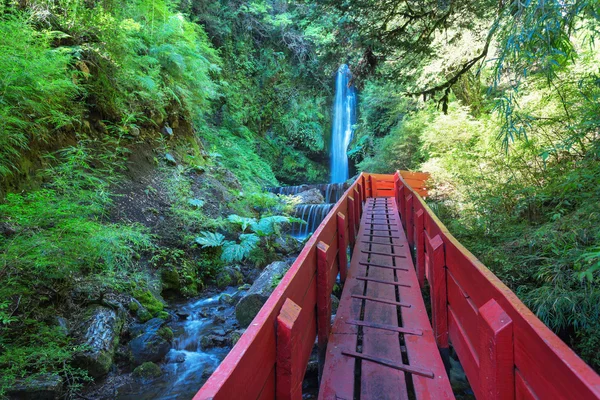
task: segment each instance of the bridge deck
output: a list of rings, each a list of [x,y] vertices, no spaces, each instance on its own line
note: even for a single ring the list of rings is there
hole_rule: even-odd
[[[329,339],[319,395],[319,399],[414,399],[449,399],[454,398],[438,348],[435,341],[411,257],[409,246],[401,224],[396,203],[393,198],[379,197],[367,199],[340,303]]]

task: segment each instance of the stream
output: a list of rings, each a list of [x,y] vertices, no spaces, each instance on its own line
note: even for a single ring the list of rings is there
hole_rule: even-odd
[[[191,399],[229,352],[232,347],[214,347],[203,350],[201,346],[201,339],[207,335],[225,335],[236,328],[235,306],[222,304],[219,300],[223,293],[234,296],[238,293],[238,289],[231,287],[210,297],[192,300],[182,303],[170,305],[176,310],[179,318],[167,325],[174,331],[173,345],[161,367],[163,372],[161,377],[148,381],[137,381],[129,382],[116,389],[116,399],[122,400],[173,399]]]

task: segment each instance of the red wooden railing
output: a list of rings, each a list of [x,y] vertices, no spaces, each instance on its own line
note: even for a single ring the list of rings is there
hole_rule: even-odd
[[[426,195],[424,181],[428,175],[401,171],[394,175],[362,174],[345,193],[312,236],[292,266],[233,349],[193,399],[300,399],[302,382],[310,354],[317,336],[321,355],[325,349],[330,328],[330,296],[337,273],[344,280],[347,263],[347,245],[353,247],[364,201],[368,197],[395,197],[401,212],[409,243],[415,247],[417,275],[422,286],[428,281],[431,290],[433,326],[438,345],[443,352],[452,342],[478,399],[593,399],[600,398],[600,378],[524,306],[510,290],[453,237],[425,204],[420,195]]]
[[[403,176],[397,172],[394,176],[394,191],[408,238],[415,251],[417,274],[421,285],[428,280],[431,296],[432,324],[438,345],[441,349],[447,349],[450,341],[458,356],[477,399],[600,399],[600,377],[530,311],[509,288],[505,285],[472,254],[454,238]]]

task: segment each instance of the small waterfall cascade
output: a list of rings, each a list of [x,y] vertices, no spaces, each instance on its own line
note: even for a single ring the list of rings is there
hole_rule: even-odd
[[[299,238],[304,238],[313,233],[329,212],[334,205],[333,203],[325,203],[321,204],[301,204],[296,207],[295,216],[305,221],[305,224],[298,224],[296,223],[292,224],[292,236]]]
[[[320,184],[291,186],[273,187],[267,189],[269,192],[284,195],[296,195],[307,190],[315,188],[319,190],[325,199],[325,203],[336,203],[350,185],[343,183],[333,183],[331,184]]]
[[[299,204],[295,210],[295,217],[305,220],[306,224],[292,223],[291,233],[295,238],[303,239],[312,234],[327,215],[331,209],[347,189],[349,185],[345,183],[320,184],[276,187],[266,189],[272,193],[283,195],[293,196],[312,189],[318,189],[325,200],[323,204]]]
[[[349,68],[345,63],[339,67],[336,77],[336,84],[333,115],[333,121],[331,151],[331,183],[337,183],[344,182],[349,178],[347,150],[352,138],[353,130],[353,126],[356,122],[356,90],[354,86],[350,84],[352,76]]]

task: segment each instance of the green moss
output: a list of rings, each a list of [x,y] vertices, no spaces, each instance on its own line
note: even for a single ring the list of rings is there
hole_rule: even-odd
[[[140,308],[138,303],[134,301],[131,301],[128,306],[129,310],[133,313],[136,313],[139,309]]]
[[[166,340],[170,342],[173,340],[174,336],[172,329],[166,326],[164,326],[159,329],[158,334]]]
[[[154,363],[150,362],[146,362],[135,368],[133,372],[133,376],[137,378],[148,379],[156,378],[161,376],[162,372],[159,366]]]
[[[163,311],[165,305],[158,299],[148,290],[134,290],[133,294],[136,299],[145,307],[150,314],[157,316],[159,312]]]
[[[143,323],[149,321],[153,317],[151,313],[147,310],[144,308],[140,308],[137,312],[137,318]]]
[[[180,277],[178,272],[176,268],[172,267],[168,269],[163,269],[161,274],[163,290],[180,290]]]

